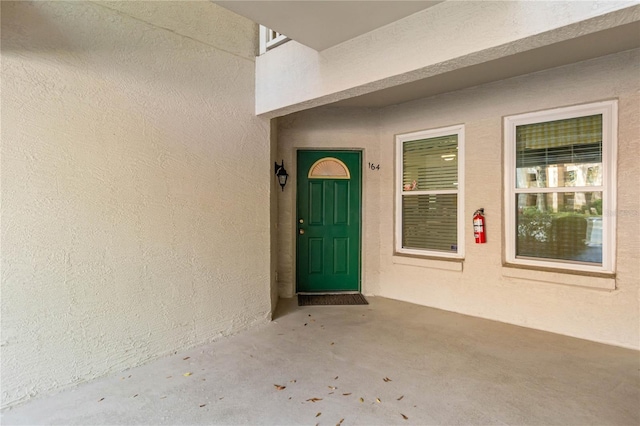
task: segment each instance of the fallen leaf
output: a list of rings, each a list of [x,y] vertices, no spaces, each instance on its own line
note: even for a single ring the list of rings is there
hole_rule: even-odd
[[[169,379],[173,377],[172,376],[168,376],[165,378]]]
[[[337,426],[341,425],[344,421],[344,418],[340,420],[337,424]]]
[[[186,372],[188,373],[184,373],[183,376],[187,377],[192,375],[192,373],[190,372]]]
[[[220,397],[219,400],[225,399],[224,398],[224,397]]]
[[[364,401],[364,400],[361,396],[361,398],[359,398],[359,400],[362,404]]]
[[[206,406],[206,404],[201,404],[199,407],[201,408]]]
[[[311,402],[316,403],[314,402],[320,401],[323,399],[321,398],[311,398],[306,400],[307,402]]]
[[[353,393],[343,393],[343,396],[348,396],[352,394]]]
[[[402,400],[404,396],[399,396],[401,397],[397,398],[397,402],[398,401]]]
[[[104,398],[102,398],[97,402],[100,402],[104,400],[106,398],[102,397]]]
[[[334,345],[334,341],[333,343],[332,341],[330,345]]]
[[[164,396],[160,397],[160,399],[166,399],[167,397],[168,396]]]
[[[187,360],[191,358],[188,356],[184,358],[183,359],[183,360]]]
[[[274,385],[278,391],[280,391],[286,389],[286,386],[278,385],[279,384],[274,384]]]
[[[378,403],[382,403],[381,402],[380,398],[376,398],[376,400]]]
[[[327,394],[330,395],[334,394],[334,392],[330,392],[330,393]]]
[[[321,414],[321,412],[318,412],[315,417],[319,417]]]
[[[333,390],[338,389],[334,386],[328,386],[329,389]]]
[[[401,416],[404,418],[402,419],[408,420],[408,417],[405,415],[401,413]]]
[[[298,381],[295,379],[291,380],[290,379],[290,383],[295,383]]]
[[[134,396],[133,394],[133,398],[137,397],[139,394],[135,394]]]
[[[384,380],[382,381],[388,382],[392,381],[390,378],[386,377],[382,379]]]
[[[337,376],[333,379],[336,380],[340,377],[338,376]]]

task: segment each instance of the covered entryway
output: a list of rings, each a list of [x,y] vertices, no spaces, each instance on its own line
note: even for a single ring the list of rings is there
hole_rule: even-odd
[[[310,293],[360,291],[361,176],[361,151],[308,151],[302,150],[298,152],[297,195],[297,292]]]

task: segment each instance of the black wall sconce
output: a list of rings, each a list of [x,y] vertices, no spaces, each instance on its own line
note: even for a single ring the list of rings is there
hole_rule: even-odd
[[[281,161],[283,162],[279,165],[276,161],[275,164],[275,175],[277,176],[279,185],[281,186],[283,192],[287,181],[288,175],[287,171],[284,167],[284,160]]]

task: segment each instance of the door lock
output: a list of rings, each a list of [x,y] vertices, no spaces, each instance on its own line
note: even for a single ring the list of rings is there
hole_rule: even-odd
[[[304,221],[303,219],[299,219],[299,223],[301,224],[305,222]]]
[[[304,229],[299,229],[299,234],[301,235],[305,233]]]

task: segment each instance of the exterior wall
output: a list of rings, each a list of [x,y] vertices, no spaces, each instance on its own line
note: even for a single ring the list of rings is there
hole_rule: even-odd
[[[190,4],[159,2],[128,3],[126,12],[116,12],[98,3],[73,2],[2,2],[2,185],[1,222],[2,406],[8,406],[44,392],[49,392],[149,361],[270,320],[269,199],[273,174],[270,166],[269,123],[254,116],[254,78],[255,24],[208,2]],[[224,19],[230,26],[216,28],[215,34],[202,34],[200,29]],[[169,31],[163,28],[165,20],[175,23]]]
[[[365,258],[363,292],[515,324],[631,348],[640,348],[639,310],[640,266],[637,261],[640,254],[640,179],[638,175],[640,120],[640,50],[633,50],[576,64],[420,100],[379,110],[344,110],[326,107],[291,115],[282,120],[279,145],[282,152],[292,158],[292,147],[361,147],[365,149],[365,164],[369,161],[380,162],[380,172],[365,172]],[[619,99],[617,263],[616,290],[610,291],[584,287],[602,278],[521,270],[514,274],[512,268],[503,267],[502,116],[596,101],[606,99]],[[462,267],[454,263],[394,256],[394,180],[395,134],[454,125],[465,123],[465,213],[469,227],[466,231],[466,256]],[[488,244],[474,245],[471,223],[471,213],[480,206],[486,209]],[[295,218],[291,217],[293,190],[281,197],[280,227],[293,229]],[[295,260],[290,244],[282,246],[279,268],[283,269]],[[293,282],[280,282],[282,295],[292,294]]]
[[[271,116],[278,116],[419,80],[476,65],[605,30],[638,19],[640,12],[637,1],[566,1],[544,2],[510,1],[447,1],[320,52],[292,41],[268,52],[257,59],[256,113]]]

